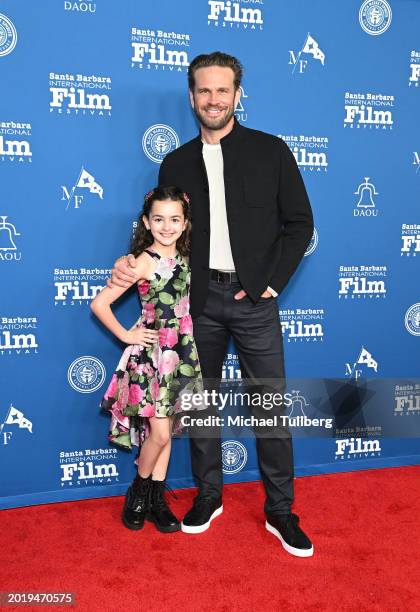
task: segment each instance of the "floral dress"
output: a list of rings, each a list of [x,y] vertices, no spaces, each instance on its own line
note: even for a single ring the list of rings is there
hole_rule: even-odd
[[[157,261],[157,266],[151,279],[138,284],[138,289],[142,306],[142,313],[135,326],[159,330],[159,342],[150,347],[143,347],[139,345],[128,345],[124,351],[100,405],[103,410],[110,412],[111,416],[110,430],[108,438],[111,442],[130,450],[133,444],[139,447],[149,434],[148,416],[165,417],[175,415],[174,432],[179,433],[182,428],[179,417],[182,410],[182,394],[187,393],[199,393],[203,389],[201,372],[196,348],[192,333],[192,321],[189,311],[190,268],[178,253],[174,258],[166,258],[147,248],[147,253]]]

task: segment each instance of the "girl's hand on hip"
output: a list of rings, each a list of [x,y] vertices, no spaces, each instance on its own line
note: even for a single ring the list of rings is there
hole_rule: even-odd
[[[125,342],[130,345],[139,345],[145,347],[151,347],[159,341],[159,334],[157,330],[148,329],[143,327],[139,327],[132,330],[127,331],[126,337],[124,339]]]

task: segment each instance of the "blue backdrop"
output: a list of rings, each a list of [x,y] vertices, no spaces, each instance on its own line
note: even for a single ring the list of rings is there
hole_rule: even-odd
[[[420,388],[418,374],[420,334],[420,224],[419,203],[420,165],[419,89],[420,70],[420,2],[371,0],[318,1],[234,0],[170,0],[105,2],[3,0],[0,12],[0,169],[1,173],[0,256],[2,279],[0,346],[1,373],[0,410],[1,506],[6,507],[123,493],[134,472],[134,456],[109,446],[107,441],[108,417],[97,408],[122,348],[92,317],[88,303],[105,283],[114,259],[126,251],[144,193],[156,184],[159,163],[166,153],[198,133],[187,95],[187,67],[194,55],[219,49],[238,56],[246,68],[237,116],[244,125],[283,137],[296,156],[313,206],[316,231],[303,263],[279,299],[289,387],[293,395],[293,416],[323,413],[333,407],[338,415],[329,435],[295,435],[296,475],[419,463]],[[226,482],[258,479],[254,440],[226,430],[224,450]],[[175,440],[169,475],[172,486],[192,486],[187,438]],[[115,310],[128,326],[138,317],[138,300],[132,292]],[[225,366],[225,378],[239,378],[237,357],[231,345]]]

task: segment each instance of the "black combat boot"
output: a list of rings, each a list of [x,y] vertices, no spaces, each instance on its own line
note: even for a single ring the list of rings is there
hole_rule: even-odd
[[[166,487],[165,481],[157,481],[151,480],[150,503],[147,519],[154,523],[157,529],[161,532],[166,533],[178,531],[181,529],[181,524],[171,511],[166,501],[164,493],[165,485]]]
[[[144,478],[137,474],[132,484],[128,489],[126,494],[122,517],[123,522],[126,527],[133,530],[138,530],[142,529],[147,514],[149,509],[149,503],[151,484],[151,476]]]

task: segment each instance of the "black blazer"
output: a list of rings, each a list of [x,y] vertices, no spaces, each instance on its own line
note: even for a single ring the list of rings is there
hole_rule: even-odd
[[[255,303],[268,286],[280,293],[294,273],[304,254],[313,233],[313,216],[305,187],[294,157],[285,142],[278,137],[244,127],[236,119],[232,131],[220,141],[223,155],[226,204],[229,233],[234,263],[241,285]],[[207,295],[209,279],[209,244],[210,234],[209,187],[203,158],[201,137],[198,136],[166,156],[161,165],[159,175],[159,185],[176,185],[189,194],[191,200],[193,223],[190,263],[191,267],[191,313],[194,318],[203,310]]]

